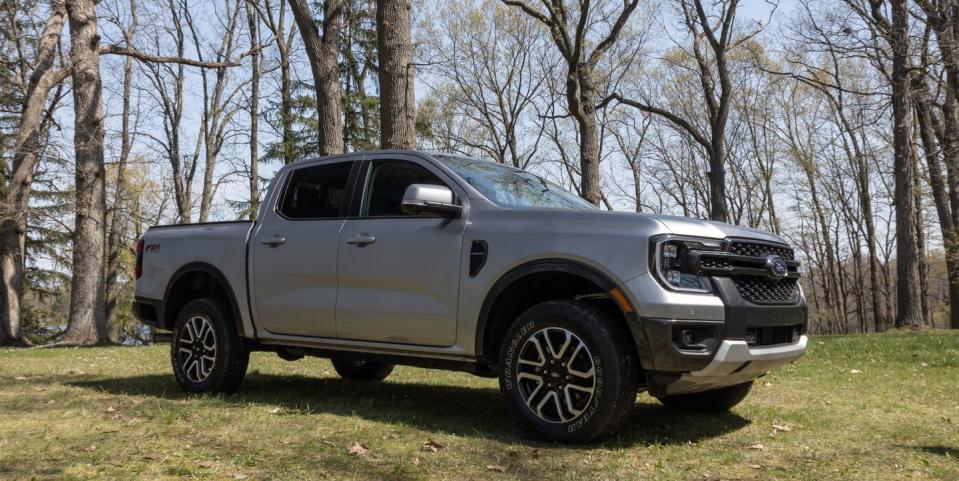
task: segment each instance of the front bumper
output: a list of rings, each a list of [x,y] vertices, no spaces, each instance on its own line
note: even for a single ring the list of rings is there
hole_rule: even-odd
[[[773,369],[797,359],[804,354],[808,340],[806,336],[808,309],[801,294],[793,304],[756,304],[743,299],[730,278],[714,278],[716,295],[680,294],[668,291],[645,274],[626,285],[643,315],[632,329],[646,377],[648,391],[655,396],[697,392],[742,383],[756,378]],[[693,349],[683,343],[684,331],[703,334],[696,339],[698,347]],[[785,336],[765,336],[765,334],[795,333]]]
[[[804,355],[809,338],[804,334],[797,343],[777,346],[758,348],[750,348],[744,340],[726,340],[721,343],[715,355],[706,367],[700,370],[682,374],[678,379],[665,386],[665,395],[671,395],[698,392],[738,384],[752,380],[772,370],[797,359]]]

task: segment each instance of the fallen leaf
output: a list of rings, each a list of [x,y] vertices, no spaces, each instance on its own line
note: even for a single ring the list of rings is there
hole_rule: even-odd
[[[540,458],[541,454],[541,453],[539,449],[533,449],[531,453],[531,457],[535,459],[536,459]]]
[[[756,469],[757,470],[762,469],[762,466],[757,464],[748,464],[748,467],[752,469]]]
[[[864,372],[858,369],[852,369],[848,372],[851,374],[859,374]]]
[[[14,379],[20,381],[21,381],[28,379],[24,376],[15,376]]]
[[[427,452],[436,453],[438,450],[443,448],[444,446],[430,438],[430,439],[422,444],[422,449]]]
[[[751,449],[759,451],[763,451],[766,449],[764,445],[760,443],[758,443],[751,446],[750,447]]]
[[[421,463],[420,459],[418,457],[414,457],[412,461],[412,464],[416,466],[419,466]]]
[[[352,443],[348,448],[348,454],[357,456],[366,455],[369,453],[369,448],[361,443]]]
[[[234,472],[233,477],[235,480],[244,480],[250,477],[249,476],[249,475],[242,473],[235,473]]]
[[[772,426],[776,432],[777,431],[789,432],[792,430],[792,426],[788,424],[775,424],[775,422]]]
[[[112,405],[110,406],[108,406],[105,411],[109,413],[113,413],[117,411],[116,410]]]
[[[81,375],[85,374],[85,372],[81,370],[77,369],[72,369],[74,370],[70,370],[69,373],[75,375]]]
[[[271,414],[278,414],[281,410],[281,408],[277,407],[272,409],[268,412]]]
[[[85,451],[91,452],[96,450],[97,449],[96,445],[91,445],[82,449]]]
[[[336,446],[337,445],[333,442],[328,440],[323,440],[322,443],[328,445],[332,446]]]
[[[830,405],[832,404],[832,402],[827,400],[826,402],[825,400],[825,404]]]
[[[160,455],[153,453],[143,454],[142,458],[146,460],[153,460],[153,461],[161,459]]]
[[[924,362],[922,362],[921,365],[921,367],[928,367],[929,365],[928,363]]]
[[[111,428],[109,429],[101,430],[100,432],[101,434],[105,434],[116,433],[120,431],[120,429],[116,428]]]
[[[198,463],[199,468],[211,469],[215,467],[215,463],[210,461],[202,461]]]
[[[486,469],[502,473],[507,471],[507,467],[502,465],[492,464],[493,465],[488,465],[487,464]]]

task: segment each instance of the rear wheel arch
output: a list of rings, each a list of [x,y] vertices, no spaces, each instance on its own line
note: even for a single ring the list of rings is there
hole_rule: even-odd
[[[551,300],[573,299],[582,294],[608,294],[619,286],[609,276],[597,268],[577,260],[558,258],[547,258],[524,263],[511,269],[501,276],[487,292],[477,320],[475,343],[475,352],[478,359],[489,364],[495,364],[499,356],[500,343],[515,319],[527,309],[537,304]],[[646,359],[648,349],[642,329],[634,307],[632,312],[627,312],[609,298],[596,300],[623,320],[632,335],[639,359]],[[549,289],[544,289],[544,284],[549,284]]]
[[[221,299],[229,309],[238,333],[243,337],[245,336],[240,308],[232,288],[226,277],[219,269],[212,265],[204,262],[192,262],[180,267],[171,277],[165,290],[162,313],[158,313],[164,329],[172,330],[179,314],[183,307],[194,299],[205,298]]]

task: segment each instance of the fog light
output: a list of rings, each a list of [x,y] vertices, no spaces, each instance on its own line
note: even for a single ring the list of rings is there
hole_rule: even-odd
[[[678,349],[686,351],[706,351],[710,346],[715,336],[713,327],[697,326],[695,327],[676,327],[673,331],[673,342]]]
[[[666,278],[667,282],[675,286],[679,286],[681,282],[682,278],[681,272],[678,270],[667,270],[666,273]]]

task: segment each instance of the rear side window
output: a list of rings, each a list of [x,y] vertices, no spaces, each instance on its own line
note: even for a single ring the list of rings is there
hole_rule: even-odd
[[[367,197],[364,199],[362,217],[384,217],[411,216],[403,211],[401,205],[403,196],[407,188],[413,184],[428,184],[445,186],[445,183],[429,170],[418,164],[406,161],[385,160],[387,161],[376,161],[372,164],[372,168],[366,193]]]
[[[280,213],[287,218],[296,219],[317,219],[341,217],[345,216],[346,187],[353,162],[349,161],[302,168],[293,171],[283,196],[280,208]]]

